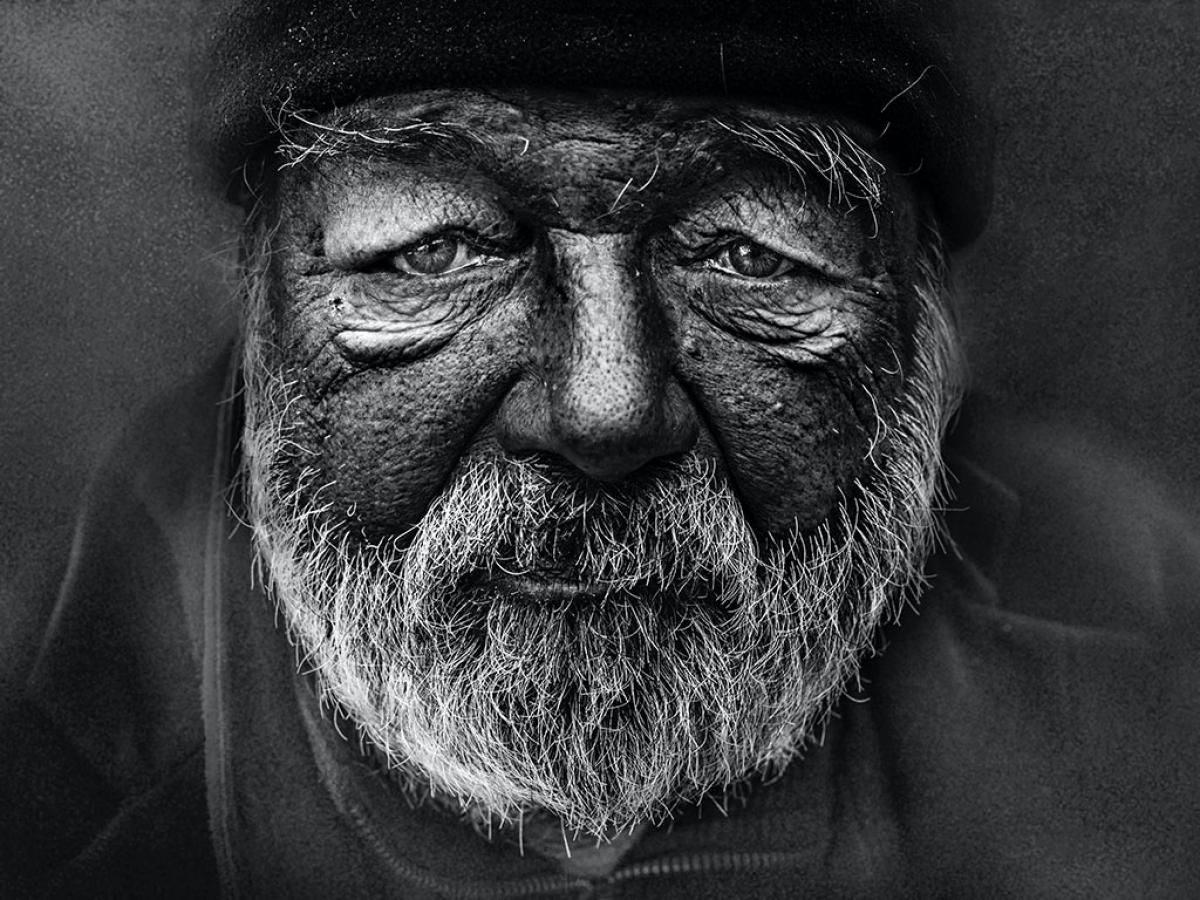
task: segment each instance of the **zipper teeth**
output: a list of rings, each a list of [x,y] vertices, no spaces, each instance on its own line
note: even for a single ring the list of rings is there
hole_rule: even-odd
[[[656,877],[694,873],[710,873],[744,871],[754,869],[793,867],[802,861],[804,854],[784,851],[772,852],[738,852],[710,853],[662,857],[637,863],[621,868],[610,877],[613,882],[621,882],[644,877]]]

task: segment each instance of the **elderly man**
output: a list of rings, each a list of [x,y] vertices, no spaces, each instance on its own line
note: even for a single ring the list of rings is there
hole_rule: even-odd
[[[969,412],[943,457],[943,433],[961,392],[946,255],[979,234],[988,202],[987,128],[972,102],[949,13],[908,3],[590,4],[311,2],[245,2],[217,30],[204,123],[209,158],[245,209],[243,346],[231,365],[152,413],[94,488],[60,607],[30,687],[27,760],[43,824],[33,840],[51,893],[312,897],[727,896],[1185,896],[1198,889],[1199,790],[1185,756],[1196,739],[1195,549],[1177,521],[1128,484],[1069,485],[1074,468],[1030,451],[1037,434]],[[1125,475],[1087,458],[1078,467],[1115,481]]]

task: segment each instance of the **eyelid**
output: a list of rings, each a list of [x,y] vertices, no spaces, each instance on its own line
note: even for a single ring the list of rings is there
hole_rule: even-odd
[[[501,259],[509,253],[496,242],[488,240],[480,235],[457,226],[451,226],[430,231],[404,243],[390,246],[385,249],[362,255],[354,262],[342,265],[346,268],[358,271],[371,271],[386,265],[402,275],[428,278],[451,274],[478,264],[474,259],[452,269],[437,274],[408,273],[398,269],[392,261],[403,254],[440,239],[453,240],[475,256],[478,260]]]
[[[747,175],[716,186],[678,211],[670,230],[679,245],[689,250],[698,250],[705,244],[704,256],[717,252],[726,244],[739,240],[749,240],[774,252],[832,283],[856,282],[864,277],[855,260],[838,253],[834,258],[822,252],[809,240],[809,233],[824,232],[831,229],[836,233],[845,233],[853,247],[859,245],[858,237],[850,231],[853,226],[832,215],[822,203],[814,201],[807,191],[800,191],[790,179],[782,184],[778,178]]]
[[[451,226],[430,231],[414,239],[395,246],[385,251],[384,255],[392,256],[401,254],[438,241],[446,239],[453,240],[469,248],[480,250],[493,245],[480,235],[469,230],[456,226]]]
[[[380,258],[446,234],[462,236],[474,246],[500,247],[516,235],[517,225],[500,205],[492,199],[474,192],[467,193],[442,185],[419,185],[411,191],[368,191],[363,199],[335,205],[327,214],[323,223],[322,248],[325,258],[335,267],[353,270]]]
[[[325,256],[338,267],[355,268],[366,262],[408,246],[432,239],[436,234],[458,223],[428,219],[420,215],[370,215],[369,211],[363,212],[356,211],[347,215],[335,215],[325,225],[323,240]]]
[[[856,273],[848,271],[836,265],[823,256],[807,249],[794,247],[781,242],[763,238],[755,235],[745,235],[745,239],[751,240],[793,262],[816,273],[832,282],[847,283],[855,279]]]
[[[740,241],[748,241],[759,245],[781,256],[785,260],[804,268],[833,283],[842,284],[856,283],[861,280],[861,276],[837,266],[824,257],[809,250],[795,247],[780,241],[743,231],[728,232],[719,239],[709,244],[703,255],[703,259],[710,262],[720,254],[728,250],[731,245]]]

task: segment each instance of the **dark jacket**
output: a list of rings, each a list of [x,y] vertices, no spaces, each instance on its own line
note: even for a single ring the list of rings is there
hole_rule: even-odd
[[[772,784],[756,784],[723,812],[709,803],[642,837],[612,876],[594,883],[562,875],[555,863],[502,839],[491,842],[431,810],[410,808],[321,715],[267,601],[253,581],[247,529],[229,512],[230,474],[236,466],[236,406],[218,371],[153,411],[122,441],[88,493],[66,582],[26,695],[6,726],[12,749],[0,780],[6,893],[101,897],[235,895],[249,897],[900,897],[1200,897],[1200,542],[1144,480],[1063,433],[969,410],[946,449],[957,497],[947,518],[955,544],[930,561],[931,588],[882,638],[883,651],[866,663],[861,689],[843,701],[824,738]]]

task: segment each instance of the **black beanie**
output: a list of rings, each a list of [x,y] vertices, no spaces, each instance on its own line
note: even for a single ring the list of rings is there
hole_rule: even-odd
[[[624,88],[688,94],[755,98],[846,114],[883,134],[882,144],[932,192],[949,246],[962,246],[977,236],[985,224],[991,195],[991,127],[968,78],[967,64],[974,63],[959,10],[964,0],[592,0],[242,0],[217,25],[206,63],[203,106],[198,124],[206,157],[223,185],[232,186],[242,165],[270,149],[276,136],[270,118],[286,101],[296,109],[321,110],[394,91],[432,87]]]

